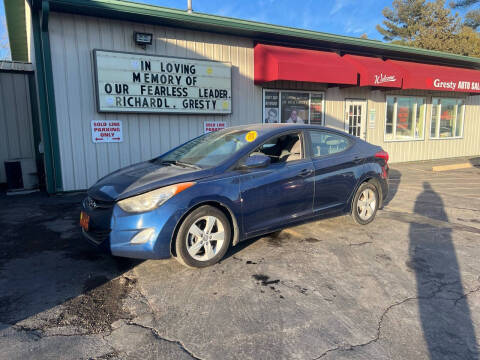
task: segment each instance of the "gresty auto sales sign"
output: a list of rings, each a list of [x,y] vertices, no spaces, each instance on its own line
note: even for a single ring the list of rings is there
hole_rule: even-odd
[[[231,63],[223,62],[149,55],[99,50],[93,50],[95,68],[97,97],[97,107],[99,112],[174,113],[220,114],[231,114]]]
[[[480,92],[480,82],[474,81],[467,81],[463,80],[453,81],[445,81],[439,78],[434,79],[428,79],[428,84],[434,88],[439,90],[454,91],[469,91],[476,92],[476,91]]]

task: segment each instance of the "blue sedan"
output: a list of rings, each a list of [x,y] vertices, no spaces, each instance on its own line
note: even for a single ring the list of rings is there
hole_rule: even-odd
[[[379,147],[339,131],[314,125],[273,124],[234,127],[203,135],[183,144],[156,158],[118,170],[101,179],[90,188],[82,206],[80,221],[84,235],[94,244],[107,250],[116,256],[146,259],[161,259],[173,256],[183,264],[192,267],[204,267],[219,262],[230,247],[246,239],[275,232],[287,227],[324,216],[349,213],[356,223],[364,225],[372,221],[388,193],[388,154]]]

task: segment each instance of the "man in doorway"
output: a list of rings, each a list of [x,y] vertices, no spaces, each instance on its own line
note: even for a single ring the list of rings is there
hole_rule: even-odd
[[[290,119],[287,119],[286,123],[291,123],[304,124],[303,118],[302,120],[297,114],[297,112],[296,110],[292,110],[291,114],[289,118]]]

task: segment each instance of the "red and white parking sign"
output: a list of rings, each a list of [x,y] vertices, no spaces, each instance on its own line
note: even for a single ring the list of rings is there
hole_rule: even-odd
[[[222,121],[204,121],[204,133],[212,132],[213,131],[217,131],[226,128],[226,122]]]
[[[96,143],[122,142],[123,138],[122,121],[118,120],[91,120],[92,136],[92,142]]]

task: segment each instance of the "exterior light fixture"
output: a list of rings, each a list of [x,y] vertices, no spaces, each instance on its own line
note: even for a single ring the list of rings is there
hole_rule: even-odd
[[[153,34],[151,33],[134,32],[134,40],[136,44],[136,45],[140,46],[144,48],[147,46],[145,45],[150,45],[152,44]]]

